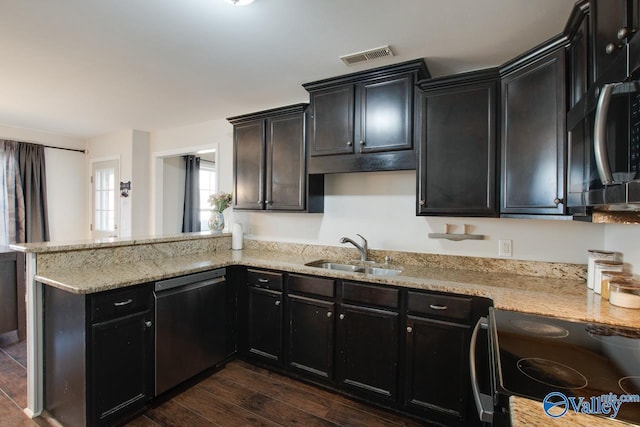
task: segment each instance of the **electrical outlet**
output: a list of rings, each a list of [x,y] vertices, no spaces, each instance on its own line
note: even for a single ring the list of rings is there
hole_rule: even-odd
[[[502,257],[512,257],[513,253],[512,252],[512,240],[499,240],[499,256]]]

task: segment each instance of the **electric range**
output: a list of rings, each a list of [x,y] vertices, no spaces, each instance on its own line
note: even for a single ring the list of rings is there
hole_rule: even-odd
[[[494,392],[501,396],[516,395],[541,401],[541,414],[559,418],[568,411],[576,411],[610,417],[615,414],[617,420],[640,424],[640,402],[628,402],[611,405],[613,397],[633,400],[635,395],[640,395],[640,330],[610,326],[602,324],[579,322],[517,312],[491,309],[489,315],[489,340],[493,355]],[[501,400],[494,395],[495,404]]]

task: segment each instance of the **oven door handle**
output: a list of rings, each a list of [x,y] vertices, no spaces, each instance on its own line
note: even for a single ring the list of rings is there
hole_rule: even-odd
[[[480,393],[476,368],[476,354],[477,338],[479,329],[488,329],[488,321],[486,317],[482,317],[478,321],[475,326],[472,333],[469,352],[470,371],[472,390],[479,418],[483,422],[492,423],[493,419],[493,401],[492,396]]]

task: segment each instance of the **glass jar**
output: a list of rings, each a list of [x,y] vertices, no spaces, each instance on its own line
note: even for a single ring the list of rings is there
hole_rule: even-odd
[[[617,271],[606,270],[601,272],[601,295],[604,300],[609,300],[610,294],[610,281],[618,279],[632,278],[634,276],[630,273],[622,271],[619,272]]]
[[[616,252],[600,250],[590,249],[588,252],[588,266],[587,285],[588,289],[594,289],[594,262],[601,259],[610,260],[616,260]]]
[[[627,308],[640,309],[640,280],[632,278],[622,278],[618,279],[610,280],[610,297],[609,302],[613,305]]]
[[[594,261],[594,287],[593,289],[595,293],[599,294],[601,293],[602,275],[602,271],[609,271],[622,272],[624,264],[620,261],[606,260],[600,259]]]

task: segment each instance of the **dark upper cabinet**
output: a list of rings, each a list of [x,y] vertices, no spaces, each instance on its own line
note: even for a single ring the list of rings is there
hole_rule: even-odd
[[[417,178],[418,182],[417,215],[497,216],[496,180],[497,112],[497,88],[499,76],[496,68],[478,72],[466,73],[443,78],[425,80],[419,85],[422,90],[417,106],[418,116],[422,119],[419,124],[420,150]]]
[[[589,2],[584,0],[575,6],[567,24],[565,31],[569,39],[570,45],[568,49],[567,60],[567,64],[569,80],[568,88],[569,104],[569,109],[573,108],[587,92],[590,86],[591,76],[589,72],[590,68],[589,60],[590,56],[589,25],[590,21],[589,10]]]
[[[308,139],[308,169],[311,174],[388,170],[414,169],[416,148],[414,141],[414,105],[415,93],[414,86],[418,80],[430,77],[423,60],[417,60],[310,83],[303,85],[310,93],[311,100]]]
[[[634,6],[638,6],[635,0],[590,0],[590,24],[592,55],[592,82],[597,81],[611,63],[626,41],[637,28],[637,17],[634,17]]]
[[[265,154],[266,146],[264,140],[265,123],[261,118],[240,124],[234,125],[234,194],[233,209],[263,209],[265,200],[264,190],[265,174]]]
[[[501,116],[501,151],[502,167],[500,215],[521,215],[534,214],[563,215],[565,211],[564,197],[565,190],[566,136],[565,52],[566,38],[561,36],[537,48],[501,68],[502,81],[501,86],[502,107]]]
[[[298,104],[291,106],[235,117],[227,119],[234,125],[234,209],[243,210],[270,210],[322,212],[324,187],[322,176],[314,176],[307,179],[305,154],[306,110],[307,104]]]

